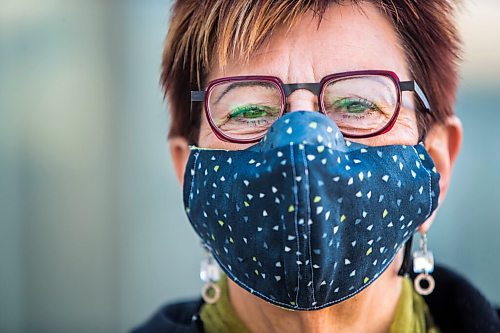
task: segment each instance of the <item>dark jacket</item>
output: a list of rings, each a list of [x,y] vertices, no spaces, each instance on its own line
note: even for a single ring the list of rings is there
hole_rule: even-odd
[[[430,309],[432,315],[436,323],[444,333],[450,332],[455,333],[465,332],[492,333],[500,333],[500,309],[494,309],[482,294],[466,280],[450,270],[438,266],[432,274],[436,282],[436,288],[432,294],[424,297]],[[140,327],[136,328],[132,333],[157,333],[161,332],[178,333],[203,333],[203,324],[199,317],[199,311],[204,301],[200,299],[193,301],[168,305],[164,307]]]

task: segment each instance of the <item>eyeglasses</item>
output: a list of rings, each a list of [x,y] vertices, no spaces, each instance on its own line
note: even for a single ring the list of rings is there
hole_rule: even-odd
[[[259,141],[274,122],[282,116],[286,108],[286,98],[297,89],[306,89],[318,96],[318,104],[320,111],[334,121],[346,138],[368,138],[386,133],[392,129],[400,112],[403,91],[414,91],[427,112],[431,112],[428,99],[415,81],[400,81],[395,72],[378,70],[359,71],[339,73],[326,76],[318,83],[301,83],[285,84],[276,76],[238,76],[221,78],[209,82],[205,91],[191,91],[191,102],[204,102],[205,113],[212,130],[220,140],[238,143],[251,143]]]

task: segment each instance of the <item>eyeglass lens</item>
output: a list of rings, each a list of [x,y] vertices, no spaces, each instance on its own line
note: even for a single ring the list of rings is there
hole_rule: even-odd
[[[320,97],[320,104],[323,112],[335,122],[344,135],[353,136],[368,135],[376,133],[383,129],[392,121],[397,108],[398,98],[398,91],[395,83],[391,78],[380,75],[365,75],[329,80],[324,83]],[[283,93],[277,83],[271,81],[242,79],[223,82],[213,85],[209,91],[208,104],[208,112],[216,129],[227,137],[238,140],[247,140],[262,137],[268,129],[282,114],[282,107]]]

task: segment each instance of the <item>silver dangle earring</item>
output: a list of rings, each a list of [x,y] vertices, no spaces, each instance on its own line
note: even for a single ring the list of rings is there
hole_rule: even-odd
[[[217,263],[209,251],[207,250],[206,256],[201,262],[200,272],[200,276],[201,280],[205,283],[201,290],[201,294],[204,301],[209,304],[213,304],[217,302],[220,298],[221,292],[220,286],[216,283],[220,278],[220,269]]]
[[[431,294],[435,287],[435,283],[434,279],[430,274],[434,269],[434,260],[433,253],[427,249],[427,237],[425,233],[421,233],[420,246],[419,250],[413,253],[413,267],[414,273],[418,274],[414,281],[414,287],[417,292],[421,295],[425,296]],[[422,282],[424,282],[425,286],[422,286]]]

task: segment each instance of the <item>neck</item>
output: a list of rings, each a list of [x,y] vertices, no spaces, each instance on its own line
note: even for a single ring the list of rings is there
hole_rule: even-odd
[[[397,275],[402,259],[401,252],[386,271],[372,284],[360,293],[349,299],[321,310],[311,311],[290,311],[273,305],[245,291],[233,282],[229,280],[229,296],[235,310],[242,321],[251,332],[279,333],[284,332],[290,333],[301,332],[319,333],[324,332],[388,332],[393,319],[401,291],[403,279]]]

